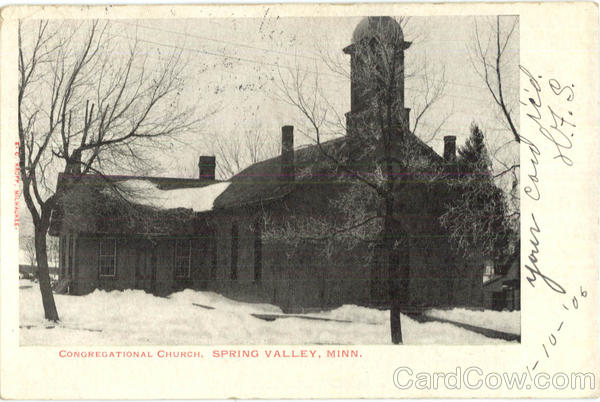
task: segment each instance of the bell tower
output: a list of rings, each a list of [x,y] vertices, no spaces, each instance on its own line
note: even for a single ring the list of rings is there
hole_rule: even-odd
[[[354,135],[371,117],[375,103],[384,100],[392,105],[395,120],[394,124],[402,128],[408,128],[409,109],[405,107],[404,98],[405,94],[404,81],[404,51],[410,47],[411,42],[404,41],[403,32],[399,23],[391,17],[384,16],[380,17],[365,17],[356,27],[352,36],[352,44],[342,50],[351,57],[351,110],[346,114],[347,126],[347,135]]]

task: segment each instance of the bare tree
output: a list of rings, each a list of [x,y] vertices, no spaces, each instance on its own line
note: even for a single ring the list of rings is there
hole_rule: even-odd
[[[409,255],[409,237],[407,228],[397,214],[405,200],[398,196],[416,179],[432,181],[430,161],[424,146],[414,133],[423,117],[443,95],[445,82],[443,72],[437,81],[425,76],[428,86],[419,94],[422,98],[421,108],[414,110],[411,124],[404,102],[404,51],[411,43],[405,42],[398,22],[388,17],[369,17],[364,36],[353,38],[353,45],[347,49],[353,59],[351,72],[331,58],[326,58],[325,63],[332,72],[344,75],[353,81],[353,107],[347,121],[344,115],[337,112],[333,101],[322,88],[317,65],[312,73],[300,68],[279,72],[279,89],[282,100],[296,108],[307,124],[299,130],[314,140],[316,151],[327,166],[346,187],[338,199],[331,199],[330,204],[339,211],[335,219],[317,216],[303,217],[291,217],[286,224],[273,225],[267,216],[264,232],[266,238],[283,239],[289,242],[326,241],[326,251],[335,244],[346,244],[350,248],[357,242],[379,243],[385,252],[385,262],[389,275],[391,338],[393,343],[403,343],[400,317],[403,282],[408,275]],[[342,136],[347,133],[347,143],[327,142],[324,139]],[[420,171],[429,173],[419,177]]]
[[[487,20],[488,24],[481,24],[477,18],[474,22],[473,36],[469,54],[472,67],[487,89],[491,100],[498,111],[498,119],[510,134],[503,136],[502,131],[495,135],[486,135],[486,142],[489,153],[489,160],[484,172],[485,177],[478,175],[462,175],[460,180],[453,182],[463,189],[460,196],[460,202],[450,206],[443,219],[444,225],[450,230],[460,249],[465,250],[477,243],[488,255],[497,254],[494,244],[499,234],[510,238],[507,245],[508,261],[513,261],[519,257],[519,230],[520,210],[519,187],[519,163],[518,150],[520,139],[518,124],[518,111],[519,105],[510,85],[510,67],[516,70],[518,63],[517,56],[511,54],[518,43],[518,17],[509,16],[505,17],[498,16]],[[496,189],[501,189],[502,195],[478,208],[470,208],[475,204],[481,204],[480,199],[490,197],[490,183],[494,184]],[[496,222],[499,214],[502,222],[500,231],[497,224],[490,225],[491,222]],[[482,219],[483,214],[494,219]]]
[[[474,26],[474,34],[473,45],[470,54],[470,60],[473,68],[485,84],[494,102],[499,108],[506,123],[513,135],[515,141],[520,143],[520,138],[514,114],[518,112],[518,105],[513,105],[507,98],[506,93],[507,89],[506,78],[504,72],[507,63],[514,63],[514,59],[508,58],[506,53],[509,46],[515,39],[514,35],[518,27],[519,18],[513,17],[508,17],[508,27],[501,23],[501,17],[496,15],[494,23],[490,25],[489,33],[487,37],[481,32],[481,28],[475,19]]]
[[[488,146],[494,173],[496,178],[505,179],[504,187],[507,193],[518,183],[518,174],[519,164],[518,157],[512,150],[519,147],[520,139],[518,124],[518,117],[519,105],[516,97],[510,92],[511,87],[507,82],[508,70],[511,66],[516,69],[518,62],[515,54],[511,55],[508,51],[515,51],[514,47],[518,42],[518,17],[503,17],[497,16],[492,20],[488,20],[487,27],[482,27],[475,19],[473,39],[469,54],[472,67],[485,85],[492,101],[499,111],[499,120],[511,133],[512,137],[498,141],[494,141],[495,146]],[[514,195],[518,197],[518,191]]]
[[[226,179],[236,174],[246,167],[250,165],[277,155],[277,143],[274,132],[270,132],[264,129],[258,122],[254,122],[247,127],[235,131],[230,135],[224,137],[220,136],[214,137],[207,141],[211,151],[216,157],[218,161],[216,174],[218,178]]]
[[[19,164],[24,198],[34,223],[36,258],[39,271],[40,287],[46,319],[55,321],[59,319],[51,290],[48,269],[47,238],[51,215],[68,193],[69,185],[55,186],[53,173],[62,172],[67,182],[75,183],[81,175],[89,173],[101,174],[117,168],[138,169],[148,168],[147,149],[152,146],[159,146],[164,139],[178,135],[197,123],[192,110],[178,105],[178,97],[184,85],[184,64],[179,50],[149,63],[149,52],[144,52],[135,37],[129,41],[117,40],[111,36],[110,23],[96,21],[76,23],[41,21],[27,21],[19,23],[18,38],[18,67],[19,75],[18,98]]]
[[[34,238],[30,236],[27,236],[21,239],[22,245],[23,250],[27,259],[28,264],[33,267],[36,265],[36,261],[35,244]]]
[[[35,244],[35,240],[34,236],[24,236],[20,238],[20,246],[27,260],[27,264],[32,267],[32,274],[36,277],[38,276],[37,269],[37,264]],[[59,261],[59,246],[58,239],[48,236],[47,239],[47,250],[49,267],[58,267]]]

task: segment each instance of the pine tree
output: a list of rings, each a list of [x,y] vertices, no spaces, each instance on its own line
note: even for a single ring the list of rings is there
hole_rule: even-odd
[[[491,162],[484,141],[484,135],[483,133],[476,123],[472,123],[470,129],[471,135],[467,140],[464,146],[458,149],[458,163],[462,172],[480,173],[482,174],[489,173],[491,168]]]
[[[484,134],[474,122],[470,127],[471,134],[463,146],[458,149],[457,167],[459,175],[457,179],[453,182],[458,195],[453,202],[446,206],[446,211],[442,216],[441,221],[443,225],[450,233],[451,239],[459,250],[466,254],[473,252],[479,253],[500,262],[506,259],[506,255],[509,245],[510,232],[509,225],[505,218],[506,214],[506,204],[504,194],[494,183],[491,160],[484,142]]]

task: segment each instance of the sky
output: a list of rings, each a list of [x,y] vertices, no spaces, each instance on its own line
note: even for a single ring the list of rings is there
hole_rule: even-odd
[[[342,115],[350,109],[350,86],[347,78],[328,69],[321,54],[326,51],[349,69],[349,57],[341,50],[350,43],[353,30],[362,18],[280,18],[268,14],[262,19],[140,20],[114,22],[123,40],[135,37],[148,48],[149,56],[155,58],[181,47],[189,72],[182,101],[195,105],[198,116],[216,108],[216,113],[201,123],[200,128],[181,137],[181,143],[174,142],[172,152],[161,152],[159,157],[163,174],[172,176],[195,175],[198,155],[210,154],[212,137],[226,138],[240,135],[245,129],[258,129],[269,133],[272,140],[278,142],[280,127],[287,124],[301,126],[307,123],[297,111],[278,98],[277,85],[280,71],[286,78],[287,68],[297,68],[307,73],[309,80],[318,79],[318,86],[329,95],[337,112]],[[406,70],[418,73],[406,81],[406,107],[413,108],[413,115],[422,107],[423,81],[422,73],[426,61],[428,78],[438,85],[443,76],[446,82],[444,95],[425,117],[417,134],[427,141],[438,153],[443,153],[443,135],[456,135],[459,147],[468,135],[471,122],[477,122],[486,133],[491,148],[511,138],[484,83],[472,67],[469,57],[476,19],[480,30],[486,34],[489,22],[496,18],[454,17],[411,17],[405,28],[405,40],[414,42],[406,52]],[[518,105],[518,35],[506,53],[511,59],[505,68],[505,85],[511,104]],[[437,137],[430,140],[431,132],[446,119]],[[296,135],[296,145],[311,142],[308,138]]]
[[[267,12],[262,18],[227,18],[128,20],[112,20],[110,24],[115,59],[124,57],[128,44],[137,38],[141,51],[156,69],[174,52],[180,51],[185,65],[185,86],[178,101],[182,108],[192,106],[202,123],[170,143],[167,149],[147,151],[156,163],[156,175],[175,177],[197,177],[197,163],[199,155],[212,155],[214,139],[227,140],[243,134],[245,130],[261,130],[278,150],[281,126],[291,124],[301,128],[306,122],[296,109],[281,100],[277,88],[281,75],[287,80],[288,69],[299,69],[326,94],[336,112],[342,115],[350,110],[350,84],[348,78],[329,70],[321,55],[330,54],[345,69],[349,69],[349,57],[341,51],[350,44],[353,30],[362,17],[340,18],[280,18]],[[484,38],[490,33],[489,27],[496,17],[453,16],[449,17],[412,17],[403,25],[405,40],[413,43],[405,54],[406,71],[416,73],[406,81],[406,107],[411,108],[413,116],[421,107],[424,75],[435,84],[440,82],[442,75],[446,83],[443,98],[429,110],[416,134],[425,140],[438,153],[443,153],[443,135],[457,135],[457,145],[461,146],[468,136],[470,123],[475,122],[483,129],[490,149],[494,149],[512,138],[481,78],[476,73],[469,58],[476,23]],[[518,31],[507,50],[507,63],[504,67],[504,83],[509,105],[514,105],[518,114],[519,40]],[[518,146],[503,149],[506,158],[518,158]],[[310,143],[312,139],[296,134],[296,147]],[[436,138],[431,138],[431,132],[444,121],[442,128]],[[22,232],[30,232],[30,224],[23,222]],[[500,20],[509,24],[513,17],[503,16]]]

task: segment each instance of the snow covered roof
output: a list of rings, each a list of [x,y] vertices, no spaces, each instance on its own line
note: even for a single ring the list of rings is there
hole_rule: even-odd
[[[196,212],[205,212],[213,209],[215,199],[228,188],[231,182],[220,182],[207,185],[203,187],[170,189],[160,189],[157,184],[149,180],[137,179],[131,179],[119,183],[119,187],[130,201],[138,204],[153,207],[159,209],[177,209],[179,208],[190,209]]]
[[[50,233],[55,236],[68,231],[74,231],[90,233],[147,233],[160,234],[183,233],[195,233],[205,220],[192,215],[212,210],[217,197],[228,188],[230,183],[206,179],[139,176],[101,175],[87,175],[72,177],[60,173],[57,186],[66,186],[68,196],[60,199],[59,206],[52,215]]]

